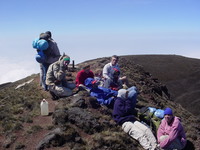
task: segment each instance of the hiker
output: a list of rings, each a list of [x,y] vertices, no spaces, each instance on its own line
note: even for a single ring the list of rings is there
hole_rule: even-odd
[[[134,138],[136,141],[137,139],[144,149],[155,150],[157,146],[156,139],[150,129],[146,126],[140,122],[136,120],[136,119],[134,116],[134,110],[135,106],[134,105],[134,101],[130,100],[128,97],[129,96],[129,92],[125,89],[120,89],[118,92],[117,98],[115,100],[113,112],[113,118],[116,122],[119,125],[123,127],[121,128],[133,138]]]
[[[180,150],[184,148],[187,142],[185,133],[183,127],[181,123],[181,119],[180,118],[173,115],[173,112],[171,108],[166,108],[164,111],[164,119],[162,120],[157,132],[157,136],[158,142],[161,148],[164,149],[175,149]]]
[[[115,55],[114,54],[111,58],[111,62],[105,65],[103,69],[103,76],[105,79],[105,81],[112,78],[112,73],[111,75],[112,68],[116,68],[115,69],[119,70],[120,73],[120,69],[118,63],[119,57]],[[119,80],[121,80],[123,84],[124,87],[127,88],[128,82],[126,76],[122,76],[124,77],[119,77]]]
[[[111,90],[115,90],[117,91],[122,88],[123,88],[122,80],[121,82],[119,75],[120,77],[120,71],[116,68],[111,68],[110,73],[111,77],[110,75],[110,78],[107,78],[104,82],[103,87],[113,89]]]
[[[75,80],[76,84],[76,88],[77,86],[79,89],[83,88],[81,89],[85,89],[85,83],[84,83],[87,78],[94,78],[94,74],[90,69],[90,65],[87,65],[83,67],[83,69],[78,72],[76,78],[76,82]]]
[[[60,56],[59,60],[54,63],[50,65],[47,72],[46,83],[49,87],[50,95],[51,93],[52,97],[54,100],[59,98],[60,97],[64,97],[72,95],[72,91],[75,87],[75,84],[73,83],[69,83],[66,79],[66,71],[68,70],[68,66],[70,62],[70,57],[64,54],[61,56]]]
[[[58,60],[60,56],[60,52],[58,48],[57,43],[52,39],[52,35],[50,31],[46,31],[48,32],[42,33],[40,35],[40,39],[43,39],[47,41],[49,45],[48,49],[45,52],[44,50],[45,60],[43,64],[42,62],[41,74],[42,78],[41,76],[42,80],[43,78],[42,83],[44,90],[48,90],[48,88],[46,84],[45,85],[46,75],[47,71],[49,66],[50,65]]]
[[[85,81],[85,85],[90,93],[90,96],[95,97],[96,97],[99,104],[101,105],[105,105],[111,108],[113,107],[114,102],[115,98],[117,95],[117,91],[112,90],[107,88],[101,87],[98,86],[98,81],[93,79],[94,78],[87,78]]]
[[[48,92],[48,88],[45,82],[46,78],[46,75],[49,65],[53,63],[59,59],[60,55],[59,48],[58,50],[57,44],[52,38],[51,32],[50,31],[46,31],[48,32],[42,33],[40,34],[39,39],[38,39],[33,42],[33,47],[37,49],[38,54],[36,55],[36,59],[40,64],[40,84],[46,92],[47,90]],[[47,44],[44,42],[47,42],[48,47],[47,45],[46,49],[41,48],[42,45],[40,44]],[[40,42],[42,41],[43,43]]]

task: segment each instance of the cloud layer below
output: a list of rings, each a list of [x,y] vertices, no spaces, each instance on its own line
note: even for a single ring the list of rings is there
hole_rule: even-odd
[[[35,62],[26,61],[22,62],[14,62],[10,60],[5,58],[1,58],[0,61],[0,68],[1,72],[0,77],[0,84],[2,84],[8,82],[13,82],[21,79],[31,75],[31,74],[38,73],[39,73],[39,64],[38,64]]]

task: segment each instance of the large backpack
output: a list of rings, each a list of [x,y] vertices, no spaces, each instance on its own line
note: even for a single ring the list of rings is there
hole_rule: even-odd
[[[160,109],[158,109],[151,107],[145,107],[147,106],[143,107],[138,111],[138,117],[140,120],[141,121],[145,122],[151,129],[154,133],[156,135],[158,129],[161,122],[164,117],[164,110]]]
[[[33,48],[37,49],[37,53],[35,57],[36,61],[39,63],[44,63],[46,59],[46,57],[44,51],[46,51],[48,49],[49,45],[47,41],[43,39],[35,39],[32,44]]]

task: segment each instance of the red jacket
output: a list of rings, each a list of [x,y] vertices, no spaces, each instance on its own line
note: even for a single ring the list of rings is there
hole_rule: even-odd
[[[90,73],[86,73],[85,70],[82,70],[78,72],[76,78],[76,85],[77,87],[81,84],[85,85],[84,82],[87,78],[94,78],[94,73],[91,71],[88,72]]]

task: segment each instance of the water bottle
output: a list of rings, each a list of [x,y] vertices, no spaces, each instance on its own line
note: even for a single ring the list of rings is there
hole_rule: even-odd
[[[44,99],[43,99],[40,104],[41,110],[41,115],[44,116],[49,115],[49,113],[48,102]]]

